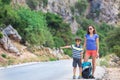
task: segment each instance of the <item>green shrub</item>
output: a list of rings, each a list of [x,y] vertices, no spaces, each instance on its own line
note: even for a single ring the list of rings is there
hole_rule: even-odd
[[[48,0],[42,0],[43,2],[43,7],[46,7],[48,3]]]
[[[59,47],[64,45],[69,44],[71,43],[72,35],[71,30],[69,24],[63,22],[63,20],[61,16],[51,13],[47,13],[46,15],[46,19],[47,21],[48,27],[51,33],[54,37],[54,39],[55,47]]]
[[[13,0],[2,0],[0,1],[4,4],[11,4],[9,3]]]
[[[119,45],[115,45],[113,48],[113,52],[119,57],[120,57],[120,46]]]
[[[6,3],[1,3],[0,1],[0,25],[3,24],[7,25],[15,23],[16,19],[18,18],[17,14],[11,6]],[[5,0],[4,0],[5,2],[7,1]],[[10,0],[6,0],[8,1]]]
[[[56,58],[49,58],[50,61],[56,61],[58,59]]]
[[[79,28],[76,34],[77,35],[81,37],[82,39],[83,41],[86,33],[86,31],[85,31],[81,28]]]
[[[101,41],[99,45],[100,51],[99,49],[100,52],[99,53],[100,57],[103,57],[108,54],[109,50],[105,42]]]
[[[65,54],[70,55],[68,56],[72,57],[72,50],[70,49],[63,49]]]
[[[82,29],[86,31],[88,27],[88,26],[92,25],[96,27],[98,27],[98,26],[93,20],[84,18],[80,16],[81,17],[77,16],[76,17],[76,21],[79,23],[82,28]]]
[[[88,1],[86,0],[77,0],[79,1],[75,3],[75,7],[78,11],[81,16],[85,11],[88,5]]]
[[[9,59],[8,61],[8,65],[12,65],[14,63],[14,59]]]
[[[100,66],[104,66],[109,67],[108,61],[106,60],[101,60],[100,62]]]
[[[65,44],[64,40],[60,37],[54,37],[54,44],[55,42],[54,46],[56,47],[60,47],[64,45],[65,45]]]
[[[105,36],[108,34],[105,32],[108,32],[114,29],[114,26],[108,24],[103,22],[103,23],[100,24],[100,27],[98,27],[101,31],[100,32],[106,35]]]
[[[70,7],[70,8],[73,15],[74,15],[75,11],[75,7],[73,6]]]
[[[28,6],[33,10],[35,10],[37,7],[38,6],[42,4],[43,4],[44,9],[47,5],[48,4],[48,0],[26,0]],[[41,7],[42,7],[42,6],[41,5]]]
[[[120,28],[118,28],[120,27],[116,28],[112,30],[108,33],[108,35],[106,39],[107,45],[109,49],[109,50],[111,53],[115,53],[119,58],[120,56],[120,45],[119,47],[120,43],[120,36],[119,38],[120,34],[120,30],[119,32]]]
[[[108,33],[109,37],[108,35],[106,41],[107,43],[109,48],[112,48],[117,45],[120,45],[120,36],[119,38],[120,34],[120,28],[119,27],[114,29]]]
[[[1,54],[1,55],[3,58],[7,58],[7,55],[5,54]]]
[[[3,35],[1,31],[0,34],[0,39],[3,38]]]
[[[20,33],[22,37],[31,44],[36,45],[42,45],[47,43],[48,46],[50,46],[54,45],[53,39],[51,33],[49,31],[47,26],[45,17],[43,13],[39,11],[40,12],[29,10],[31,9],[22,8],[18,8],[20,9],[16,10],[18,14],[20,17],[20,22],[18,22],[17,29],[19,33]],[[21,32],[22,30],[22,34]]]
[[[28,6],[33,10],[35,10],[38,5],[39,5],[38,0],[26,0]]]

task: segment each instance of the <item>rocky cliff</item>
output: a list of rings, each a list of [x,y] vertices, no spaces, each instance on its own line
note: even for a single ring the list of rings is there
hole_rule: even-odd
[[[90,10],[89,14],[91,18],[92,18],[97,22],[105,22],[109,24],[118,24],[120,21],[120,0],[90,0],[91,7]]]
[[[70,28],[71,26],[72,33],[76,33],[77,30],[79,25],[77,23],[74,19],[73,21],[73,16],[75,15],[72,15],[71,8],[72,5],[73,7],[78,0],[48,0],[48,3],[45,8],[42,3],[38,3],[38,4],[35,9],[37,10],[41,10],[46,13],[47,12],[49,12],[61,15],[63,18],[65,22],[70,23]],[[13,0],[12,4],[13,3],[14,4],[18,4],[23,5],[27,4],[27,0]]]
[[[2,30],[3,37],[2,38],[0,38],[0,46],[5,49],[4,50],[5,50],[12,53],[15,53],[16,55],[20,55],[20,53],[19,50],[16,48],[16,46],[12,43],[11,39],[15,41],[18,41],[19,42],[21,40],[21,37],[18,33],[11,25],[8,26]],[[11,38],[11,39],[10,39]]]
[[[77,24],[76,20],[73,20],[73,16],[74,16],[71,11],[71,6],[74,6],[75,4],[78,0],[48,0],[48,6],[47,4],[46,8],[39,8],[38,6],[38,9],[42,9],[42,11],[47,12],[55,13],[61,15],[63,18],[65,22],[70,23],[70,26],[73,34],[76,33],[77,30],[79,25]]]
[[[93,19],[97,22],[105,22],[109,24],[116,24],[120,22],[120,0],[88,0],[88,4],[89,2],[87,9],[88,9],[85,14],[88,15],[90,15],[92,19]],[[78,25],[76,25],[77,23],[72,20],[72,17],[75,15],[72,15],[71,6],[75,6],[75,3],[79,1],[77,0],[48,0],[48,6],[46,8],[47,10],[45,11],[47,11],[59,14],[64,18],[64,20],[70,23],[71,23],[71,28],[73,33],[75,33],[77,29]],[[75,13],[79,15],[76,11]],[[44,8],[43,10],[45,10]],[[88,11],[90,12],[87,12]]]
[[[120,22],[120,0],[88,0],[88,6],[85,13],[84,13],[86,17],[93,19],[96,22],[104,22],[110,24],[119,24]],[[74,16],[77,15],[79,16],[79,14],[76,10],[74,13],[76,14],[73,15],[71,10],[71,6],[75,6],[76,2],[78,2],[78,0],[48,0],[47,5],[45,6],[43,6],[43,3],[38,3],[38,4],[35,9],[38,10],[42,10],[44,12],[48,12],[55,13],[61,15],[66,22],[70,23],[70,26],[73,34],[75,34],[78,29],[78,25],[79,26],[76,21],[76,20],[73,19]],[[27,0],[13,0],[12,3],[17,4],[15,3],[19,4],[24,5],[27,3]],[[43,0],[38,0],[41,1]]]

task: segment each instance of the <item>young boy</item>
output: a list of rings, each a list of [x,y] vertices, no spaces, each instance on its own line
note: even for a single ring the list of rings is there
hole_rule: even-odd
[[[80,54],[83,54],[83,49],[81,44],[79,43],[81,43],[81,39],[78,37],[76,37],[75,40],[75,44],[71,45],[72,46],[67,46],[61,47],[62,49],[65,48],[71,48],[72,50],[73,64],[73,79],[76,79],[76,70],[78,64],[79,67],[79,74],[78,79],[82,78],[82,55]]]

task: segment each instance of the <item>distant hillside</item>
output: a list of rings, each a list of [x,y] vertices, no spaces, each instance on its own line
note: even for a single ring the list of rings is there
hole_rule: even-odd
[[[83,4],[84,9],[86,9],[85,13],[84,13],[85,15],[84,16],[90,19],[92,19],[96,22],[104,22],[110,24],[115,24],[119,25],[120,23],[120,0],[61,0],[63,1],[59,0],[33,0],[35,1],[29,0],[13,0],[13,3],[16,4],[26,5],[26,4],[30,7],[35,10],[42,10],[44,12],[50,12],[55,13],[61,15],[64,19],[66,21],[70,23],[71,25],[71,29],[74,34],[78,29],[78,23],[77,25],[76,21],[72,21],[72,18],[75,16],[79,16],[81,15],[79,9],[80,8],[77,8],[77,3],[79,5],[79,2],[82,1],[83,1],[82,6]],[[87,8],[85,8],[86,3],[84,2],[87,2]],[[46,4],[46,5],[44,4],[45,2]],[[32,3],[29,3],[30,2]],[[79,7],[81,6],[78,6]]]

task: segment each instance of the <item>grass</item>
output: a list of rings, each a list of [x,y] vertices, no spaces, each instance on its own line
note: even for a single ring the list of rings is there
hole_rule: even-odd
[[[106,61],[105,59],[100,61],[100,66],[110,67],[109,66],[109,65],[108,61]]]
[[[110,67],[109,66],[110,57],[111,53],[110,55],[106,55],[106,56],[101,58],[100,61],[100,66]]]
[[[58,59],[56,58],[49,58],[50,61],[56,61]]]
[[[21,58],[15,56],[9,55],[5,53],[4,53],[0,54],[0,56],[7,62],[0,62],[0,67],[5,66],[13,65],[25,63],[30,62],[43,62],[50,61],[54,61],[58,60],[56,57],[50,54],[48,54],[36,55],[36,57],[24,58],[21,57]]]

